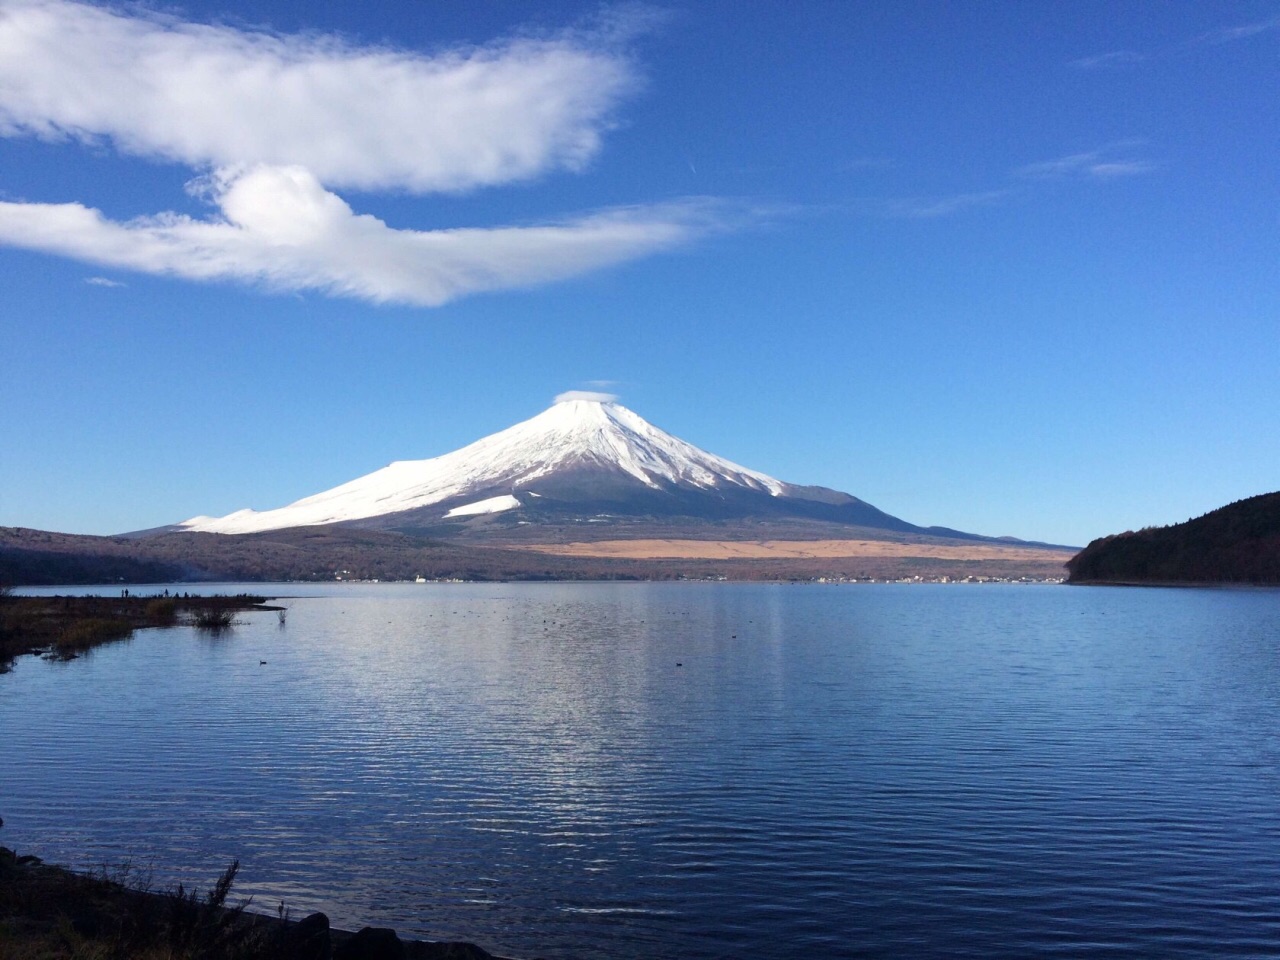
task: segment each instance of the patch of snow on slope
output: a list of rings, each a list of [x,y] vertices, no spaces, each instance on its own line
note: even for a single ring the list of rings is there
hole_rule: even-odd
[[[520,507],[521,503],[517,498],[511,495],[504,495],[449,509],[444,516],[446,518],[497,513]]]

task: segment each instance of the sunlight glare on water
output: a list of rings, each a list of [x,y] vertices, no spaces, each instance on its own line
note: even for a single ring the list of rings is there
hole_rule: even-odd
[[[268,592],[293,595],[286,624],[260,612],[220,637],[185,628],[146,631],[70,664],[24,659],[0,684],[6,772],[0,798],[5,844],[77,867],[128,860],[151,866],[156,881],[208,885],[233,857],[243,861],[239,891],[266,913],[283,900],[295,915],[323,909],[337,926],[388,925],[411,937],[472,940],[499,954],[553,958],[798,957],[1254,956],[1280,953],[1280,726],[1280,591],[1134,590],[1018,586],[665,584],[277,585]]]

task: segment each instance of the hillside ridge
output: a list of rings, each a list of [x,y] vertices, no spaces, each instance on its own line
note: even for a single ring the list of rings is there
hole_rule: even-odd
[[[1280,584],[1280,491],[1239,500],[1182,523],[1122,533],[1096,539],[1068,562],[1068,582],[1079,584]]]

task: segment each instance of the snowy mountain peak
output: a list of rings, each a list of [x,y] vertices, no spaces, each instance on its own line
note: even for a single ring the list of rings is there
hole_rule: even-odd
[[[246,533],[290,527],[356,521],[439,506],[441,519],[517,510],[556,485],[564,486],[567,478],[588,478],[595,484],[638,483],[650,491],[687,491],[758,494],[778,498],[797,488],[714,455],[662,431],[616,401],[612,395],[576,391],[560,395],[551,407],[534,417],[447,454],[426,460],[400,461],[358,479],[275,510],[243,510],[220,518],[196,517],[179,524],[181,529],[223,533]]]
[[[612,399],[561,399],[542,414],[464,449],[470,450],[500,439],[505,450],[544,461],[544,467],[589,465],[618,468],[653,488],[667,483],[708,488],[730,483],[779,495],[785,485],[771,477],[727,461],[666,433]]]

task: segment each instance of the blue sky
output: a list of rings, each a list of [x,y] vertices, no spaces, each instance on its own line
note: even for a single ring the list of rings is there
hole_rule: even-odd
[[[106,534],[239,509],[275,507],[399,460],[436,456],[537,413],[566,389],[606,389],[653,423],[722,456],[792,482],[841,488],[909,521],[1076,545],[1117,530],[1175,522],[1280,485],[1280,84],[1280,3],[695,3],[657,5],[229,2],[113,7],[35,0],[0,0],[0,524]]]

